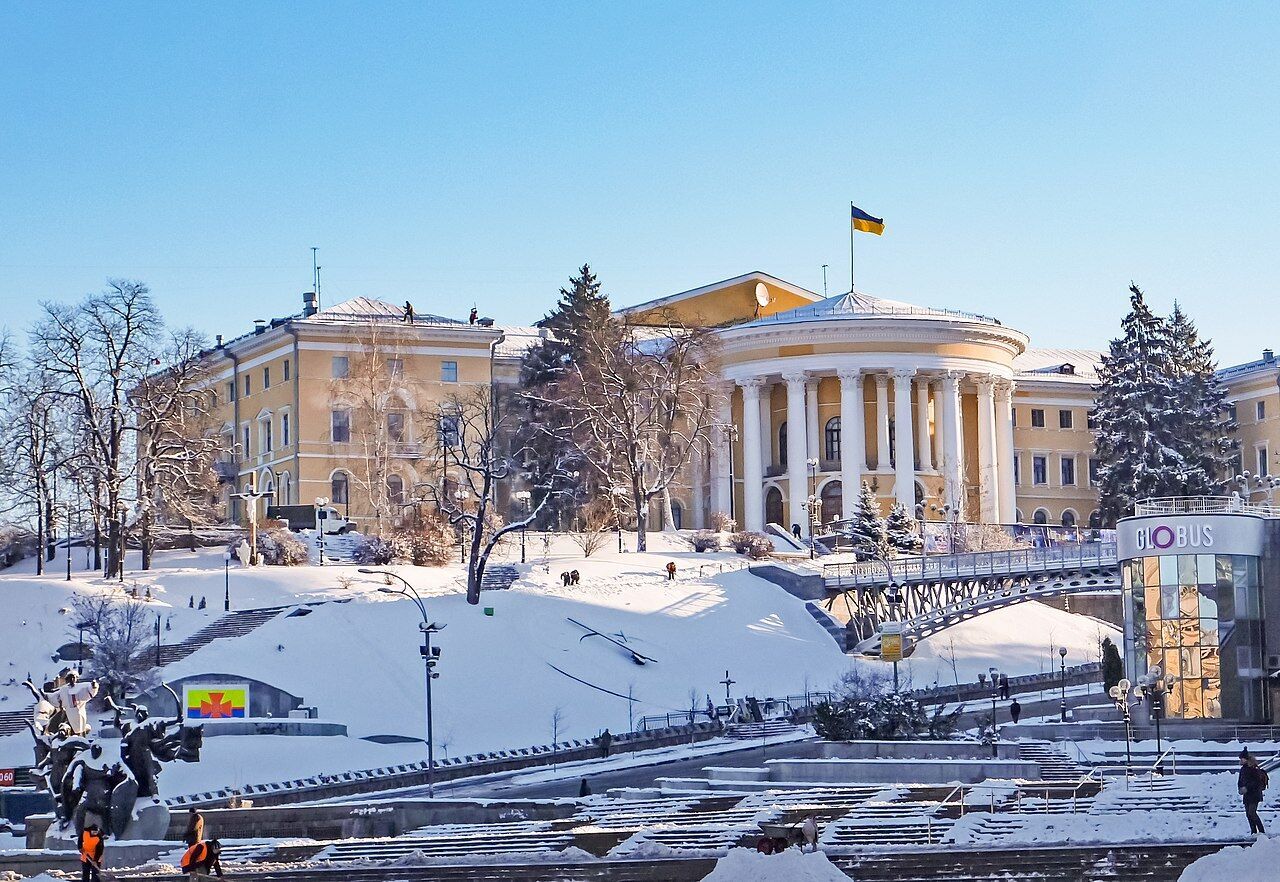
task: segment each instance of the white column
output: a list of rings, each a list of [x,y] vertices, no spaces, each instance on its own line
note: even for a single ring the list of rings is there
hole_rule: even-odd
[[[806,387],[806,420],[807,458],[821,458],[820,449],[820,442],[821,436],[819,424],[818,395],[820,379],[815,377],[810,379]]]
[[[726,513],[732,515],[729,511],[730,505],[729,465],[727,456],[728,446],[728,434],[725,427],[731,424],[731,391],[732,385],[723,387],[719,392],[720,398],[717,404],[716,420],[717,424],[712,433],[710,457],[712,486],[711,499],[713,511]]]
[[[914,369],[902,369],[893,371],[894,389],[895,437],[894,453],[895,461],[895,498],[906,507],[908,512],[914,514],[915,496],[915,485],[914,450],[912,426],[911,388]]]
[[[806,408],[806,375],[802,372],[783,374],[787,387],[787,441],[788,511],[789,523],[784,526],[790,530],[791,524],[799,524],[805,536],[809,533],[805,505],[808,494],[807,469]]]
[[[887,472],[890,466],[889,439],[888,387],[889,377],[884,374],[874,374],[877,396],[876,401],[877,441],[876,471]]]
[[[764,381],[760,391],[760,404],[761,462],[763,470],[767,470],[772,464],[772,446],[773,442],[772,415],[772,385]]]
[[[999,515],[1001,523],[1010,524],[1016,520],[1016,492],[1013,463],[1014,449],[1014,440],[1011,409],[1012,403],[1013,383],[1009,381],[1002,380],[995,387],[995,419],[996,423]]]
[[[942,404],[942,460],[946,503],[958,510],[963,506],[964,497],[962,430],[960,402],[960,373],[948,370],[939,382],[939,398]]]
[[[978,394],[978,474],[981,505],[981,522],[994,523],[999,521],[1000,509],[999,501],[998,472],[996,457],[996,436],[994,394],[995,378],[990,376],[981,376],[976,379]]]
[[[760,407],[761,388],[764,382],[757,378],[738,381],[738,385],[742,388],[743,406],[743,517],[745,529],[749,531],[761,531],[764,526],[764,518],[762,492],[763,478],[763,464],[758,452],[761,444]]]
[[[929,471],[933,469],[929,423],[929,392],[930,380],[926,378],[918,378],[916,382],[917,408],[917,420],[919,460],[920,471]]]
[[[843,368],[837,371],[840,382],[841,455],[842,516],[847,519],[855,516],[862,472],[866,469],[862,374],[858,368]]]
[[[692,504],[692,523],[700,529],[709,526],[704,495],[706,487],[705,470],[705,462],[701,450],[696,447],[691,450],[689,459],[690,489]]]

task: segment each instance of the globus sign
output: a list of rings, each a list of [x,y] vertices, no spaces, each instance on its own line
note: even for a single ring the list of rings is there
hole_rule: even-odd
[[[1141,516],[1123,519],[1117,524],[1117,555],[1121,560],[1166,554],[1226,554],[1262,556],[1264,537],[1263,520],[1255,514],[1226,514]]]

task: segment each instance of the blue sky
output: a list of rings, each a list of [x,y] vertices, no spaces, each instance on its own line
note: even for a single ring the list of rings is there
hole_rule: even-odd
[[[311,281],[311,246],[319,246],[325,302],[362,294],[464,317],[472,302],[504,323],[540,318],[573,268],[590,260],[617,304],[637,302],[760,268],[820,292],[826,262],[834,292],[848,287],[848,200],[887,220],[885,237],[858,237],[858,286],[872,294],[993,314],[1031,334],[1035,346],[1099,346],[1115,332],[1130,278],[1144,285],[1161,308],[1179,298],[1232,363],[1280,342],[1269,318],[1278,276],[1280,8],[1273,4],[696,4],[208,4],[2,5],[0,10],[0,321],[20,330],[34,318],[38,299],[72,299],[115,275],[148,280],[169,320],[231,335],[256,319],[294,313]]]

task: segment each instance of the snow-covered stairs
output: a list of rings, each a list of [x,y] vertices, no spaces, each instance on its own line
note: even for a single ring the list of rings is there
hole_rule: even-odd
[[[182,660],[217,639],[225,639],[245,636],[292,607],[286,606],[278,606],[245,610],[233,611],[222,616],[190,637],[180,642],[161,646],[159,662],[162,667]],[[152,651],[146,650],[151,654],[150,658],[154,658]]]
[[[393,838],[346,840],[332,844],[318,854],[316,860],[347,861],[360,859],[373,860],[392,860],[419,854],[434,858],[461,857],[476,855],[548,854],[562,851],[572,843],[574,835],[562,829],[557,831],[549,821],[523,821],[506,823],[459,825],[438,825],[423,827]]]
[[[799,727],[785,720],[767,720],[759,723],[734,723],[725,727],[724,737],[736,740],[761,740],[773,737],[788,735],[798,731]]]
[[[806,602],[805,607],[811,617],[829,633],[841,650],[847,652],[850,648],[847,644],[846,629],[826,611],[813,602]]]
[[[19,710],[0,713],[0,737],[26,731],[25,721],[33,719],[34,709],[34,704]]]
[[[327,534],[324,538],[323,546],[324,562],[332,564],[356,564],[355,555],[356,551],[364,540],[361,535],[352,533],[346,534]],[[317,544],[317,561],[319,552],[318,543]]]
[[[644,828],[610,851],[609,856],[615,858],[637,857],[645,855],[656,847],[660,850],[678,853],[682,852],[711,850],[722,851],[759,836],[761,824],[777,821],[782,814],[776,808],[734,807],[708,811],[688,811],[670,815],[667,821]]]
[[[1051,781],[1078,781],[1089,773],[1090,769],[1072,759],[1049,742],[1026,741],[1018,743],[1019,759],[1037,762],[1040,766],[1042,780]]]
[[[481,590],[504,590],[510,588],[518,578],[519,572],[515,566],[502,564],[490,565],[486,567],[481,583]]]

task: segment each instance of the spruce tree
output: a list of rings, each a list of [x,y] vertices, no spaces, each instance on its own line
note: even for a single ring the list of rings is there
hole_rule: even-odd
[[[1173,347],[1168,323],[1149,308],[1139,287],[1131,285],[1131,308],[1121,324],[1122,336],[1111,341],[1109,354],[1102,357],[1100,383],[1096,390],[1095,445],[1100,462],[1099,489],[1103,521],[1110,524],[1132,512],[1134,503],[1143,498],[1181,494],[1193,469],[1187,458],[1191,450],[1183,435],[1179,372],[1172,356]]]
[[[889,546],[897,553],[912,554],[918,554],[921,550],[923,545],[916,519],[912,516],[902,502],[895,502],[892,507],[885,523],[886,539]]]
[[[1213,495],[1221,490],[1221,479],[1227,476],[1238,444],[1229,434],[1234,427],[1228,419],[1227,388],[1217,377],[1217,367],[1211,342],[1201,338],[1194,323],[1176,301],[1168,322],[1171,345],[1171,355],[1179,382],[1175,386],[1181,397],[1180,434],[1186,451],[1187,465],[1184,475],[1184,494],[1189,495]]]
[[[887,556],[886,524],[880,513],[879,504],[874,492],[867,483],[863,482],[860,487],[857,505],[850,526],[850,534],[853,541],[854,551],[859,559],[868,559],[874,556]]]

